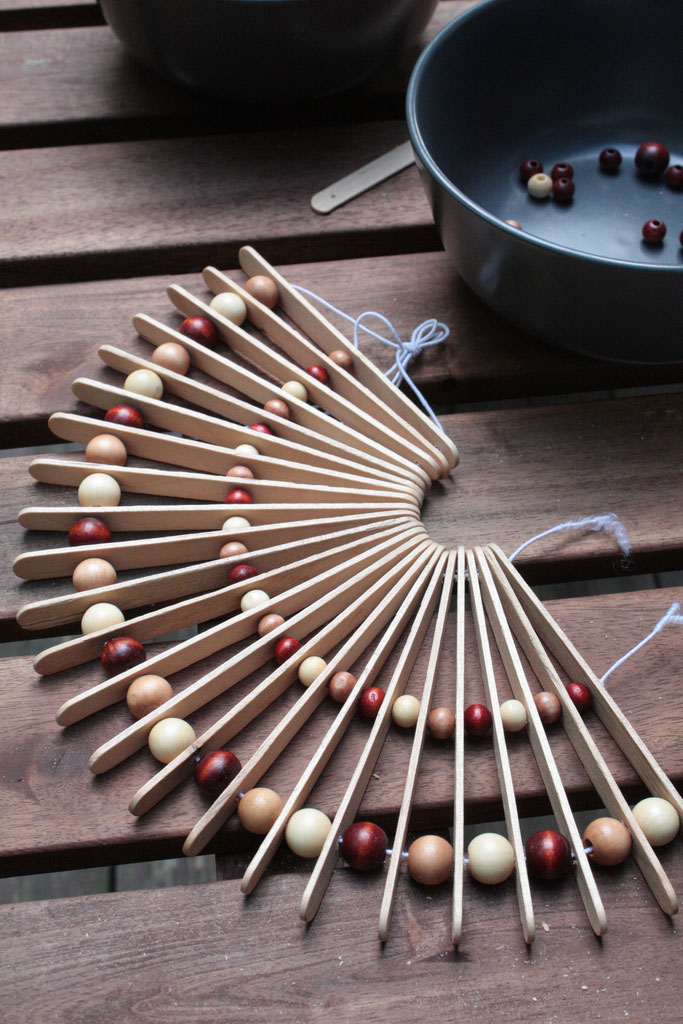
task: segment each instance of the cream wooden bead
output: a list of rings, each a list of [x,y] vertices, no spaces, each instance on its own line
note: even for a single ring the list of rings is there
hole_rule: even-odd
[[[504,837],[495,833],[481,833],[470,842],[468,847],[469,869],[471,875],[478,881],[488,885],[499,884],[510,876],[514,868],[514,853],[513,848],[509,841]]]
[[[656,847],[665,845],[672,841],[679,831],[680,819],[673,805],[661,798],[655,797],[649,797],[641,801],[633,807],[633,814],[650,844]]]
[[[116,479],[108,474],[102,473],[92,473],[81,481],[78,490],[78,500],[80,505],[85,507],[104,506],[117,506],[121,499],[121,489]]]
[[[190,354],[183,346],[175,342],[165,342],[158,346],[154,351],[151,358],[152,362],[165,368],[181,375],[187,374],[190,366]]]
[[[127,689],[126,696],[126,702],[129,710],[134,717],[138,719],[157,709],[173,696],[173,690],[170,683],[163,677],[153,674],[148,674],[136,678]]]
[[[268,603],[270,599],[269,595],[263,590],[256,589],[247,592],[241,597],[240,606],[242,612],[248,612]]]
[[[523,730],[527,724],[528,720],[526,709],[522,703],[515,699],[511,699],[504,702],[500,705],[500,713],[504,728],[508,732],[514,733]]]
[[[311,656],[304,659],[300,664],[298,670],[298,677],[300,682],[306,687],[310,686],[320,673],[324,671],[327,663],[321,658],[317,656]]]
[[[243,300],[235,293],[227,291],[218,294],[210,301],[210,308],[223,317],[238,326],[245,322],[247,315],[247,307]]]
[[[196,737],[195,731],[187,721],[177,718],[166,718],[156,723],[149,733],[148,742],[150,751],[155,758],[162,763],[168,764],[179,754],[195,741]]]
[[[280,796],[274,790],[264,787],[257,787],[246,792],[240,800],[237,810],[239,821],[245,829],[254,834],[264,835],[268,833],[281,812],[284,805]]]
[[[160,399],[164,393],[163,383],[159,375],[153,371],[145,369],[137,369],[127,376],[124,382],[124,390],[147,397],[155,399]]]
[[[311,808],[302,808],[294,813],[288,821],[285,834],[286,843],[292,851],[299,856],[306,858],[311,858],[319,856],[331,827],[331,821],[324,812]]]
[[[72,583],[77,591],[85,591],[115,584],[117,575],[115,568],[108,561],[98,558],[86,558],[75,567],[72,577]]]
[[[251,524],[245,517],[239,516],[232,516],[225,520],[220,530],[229,532],[234,531],[241,531],[250,528]]]
[[[234,453],[239,455],[246,456],[257,456],[260,454],[257,448],[253,445],[248,443],[238,445],[234,450]]]
[[[83,634],[89,634],[124,622],[125,618],[122,611],[112,603],[104,602],[94,604],[88,608],[82,617],[81,622],[81,630]]]
[[[88,443],[85,449],[85,461],[120,466],[125,465],[127,458],[127,451],[123,442],[117,436],[105,433],[94,436]]]
[[[415,726],[419,715],[420,707],[420,701],[414,696],[404,694],[397,699],[392,706],[392,718],[395,724],[403,728],[411,728]]]
[[[282,384],[282,391],[303,402],[308,402],[308,392],[306,388],[302,383],[295,381],[290,381]]]
[[[527,188],[529,193],[533,198],[540,199],[547,198],[550,194],[553,182],[550,176],[543,173],[538,173],[530,177],[527,183]]]

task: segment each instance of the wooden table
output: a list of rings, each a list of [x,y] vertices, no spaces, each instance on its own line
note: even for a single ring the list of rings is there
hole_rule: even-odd
[[[17,552],[46,545],[45,536],[24,534],[15,517],[23,506],[67,502],[67,490],[32,482],[26,446],[51,444],[46,418],[55,410],[78,409],[69,387],[76,376],[104,375],[95,353],[101,341],[137,349],[130,316],[141,311],[175,323],[164,289],[173,280],[201,293],[200,270],[208,262],[233,272],[239,245],[252,243],[288,275],[356,316],[363,309],[381,309],[404,337],[424,318],[436,316],[452,328],[446,345],[426,351],[414,365],[414,378],[439,411],[462,456],[459,470],[429,492],[423,516],[432,536],[447,544],[497,541],[508,553],[530,536],[563,520],[613,511],[624,521],[633,543],[632,564],[625,572],[610,534],[548,538],[525,551],[518,564],[531,582],[566,585],[550,608],[598,674],[642,637],[683,591],[675,574],[683,567],[683,522],[680,517],[683,366],[643,367],[602,363],[550,348],[495,318],[455,276],[443,253],[414,167],[324,219],[310,211],[312,193],[405,139],[402,93],[417,50],[350,95],[287,112],[236,110],[190,96],[132,63],[87,0],[0,0],[0,128],[3,199],[0,209],[4,366],[0,421],[4,567],[0,617],[4,642],[28,639],[13,618],[20,604],[64,589],[64,582],[21,584],[8,568]],[[464,1021],[672,1021],[680,1018],[680,928],[659,911],[633,862],[597,875],[610,926],[602,941],[593,936],[573,881],[533,889],[539,935],[532,949],[523,945],[512,883],[491,891],[466,882],[464,943],[457,955],[449,944],[449,892],[421,890],[402,879],[390,940],[383,949],[375,938],[381,883],[338,868],[317,920],[306,928],[296,914],[306,875],[284,855],[251,899],[240,897],[238,877],[253,843],[232,819],[213,846],[224,881],[193,887],[109,894],[13,905],[0,908],[4,991],[3,1021],[208,1021],[423,1021],[436,1014]],[[0,758],[5,815],[0,846],[0,870],[7,875],[175,856],[206,804],[188,784],[139,822],[127,813],[128,798],[151,771],[145,751],[96,781],[85,767],[91,751],[129,720],[119,706],[61,732],[54,722],[56,708],[93,676],[90,667],[39,680],[29,655],[6,647],[1,663],[4,736]],[[680,631],[670,627],[611,678],[610,690],[677,785],[683,777],[683,704],[676,684],[682,653]],[[452,756],[428,742],[411,825],[415,831],[443,831],[451,822]],[[410,739],[393,731],[363,801],[361,815],[392,826],[400,802]],[[492,751],[467,745],[466,820],[485,823],[502,817]],[[547,800],[528,743],[511,743],[512,768],[522,815],[547,814]],[[361,722],[357,724],[314,794],[316,806],[334,812],[363,740]],[[562,733],[553,736],[553,749],[575,810],[600,804]],[[304,732],[263,781],[288,792],[316,737]],[[592,719],[591,728],[629,799],[645,795],[640,781]],[[282,712],[277,705],[238,738],[240,751],[249,752]],[[452,702],[453,644],[447,644],[437,689],[438,702]],[[683,892],[683,863],[678,839],[661,854],[674,885]],[[468,4],[442,0],[425,40]],[[483,695],[472,642],[468,645],[468,700]],[[367,349],[383,369],[392,361],[388,348],[369,341]],[[334,712],[323,704],[321,728]]]

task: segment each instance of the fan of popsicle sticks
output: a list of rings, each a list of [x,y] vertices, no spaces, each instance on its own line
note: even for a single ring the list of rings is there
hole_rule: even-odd
[[[633,856],[662,910],[677,913],[676,894],[567,691],[559,671],[588,687],[596,714],[652,794],[665,800],[683,817],[683,801],[625,716],[516,570],[496,545],[450,551],[431,541],[420,520],[421,502],[432,481],[449,474],[459,459],[451,440],[251,247],[239,253],[247,288],[209,267],[203,276],[219,302],[206,303],[175,285],[167,293],[184,318],[204,318],[223,345],[215,350],[191,333],[138,314],[133,324],[151,349],[149,360],[105,344],[98,351],[104,364],[125,378],[120,385],[79,378],[72,384],[75,397],[99,410],[133,406],[139,418],[58,413],[49,422],[58,438],[87,445],[85,462],[71,456],[35,459],[30,470],[37,481],[79,489],[79,500],[68,506],[25,508],[18,521],[29,530],[67,532],[77,543],[20,555],[14,565],[19,577],[36,580],[68,577],[87,559],[104,560],[113,574],[103,584],[96,574],[85,589],[25,605],[17,615],[22,628],[54,631],[103,606],[119,616],[44,651],[35,660],[36,672],[48,676],[100,658],[106,645],[124,635],[139,646],[178,630],[199,626],[201,630],[134,664],[113,660],[114,673],[68,700],[57,712],[57,722],[65,727],[124,699],[129,687],[143,672],[167,678],[197,665],[197,678],[99,747],[89,761],[94,774],[110,771],[145,746],[155,725],[168,719],[183,721],[256,671],[264,678],[206,730],[165,755],[165,764],[131,797],[131,814],[143,816],[194,773],[197,757],[225,746],[291,687],[306,684],[300,695],[197,822],[183,845],[188,856],[200,853],[322,704],[335,672],[356,670],[350,691],[247,868],[241,887],[246,894],[254,889],[346,732],[368,687],[372,686],[395,648],[400,653],[338,809],[320,848],[300,906],[303,920],[313,919],[333,874],[343,833],[354,821],[389,730],[393,706],[405,690],[433,622],[431,645],[379,915],[379,938],[387,939],[443,644],[454,642],[456,651],[452,935],[459,944],[463,919],[464,820],[465,602],[468,589],[485,692],[493,721],[493,740],[525,941],[534,940],[533,907],[501,713],[490,636],[499,652],[510,689],[527,713],[528,735],[557,821],[572,847],[576,881],[592,928],[600,935],[607,925],[598,889],[542,724],[520,650],[537,686],[559,698],[566,733],[608,812],[630,831]],[[122,443],[124,457],[92,461],[92,451],[111,451],[93,442],[105,432]],[[273,669],[274,644],[285,637],[307,637]],[[101,529],[82,544],[83,514],[98,519]],[[202,660],[223,653],[225,661],[201,675]],[[164,468],[127,467],[128,454]],[[134,495],[155,496],[154,504],[127,504]],[[230,580],[231,570],[247,563],[254,570]],[[178,359],[180,345],[197,378]],[[229,504],[234,485],[241,494],[238,507]],[[151,533],[149,538],[121,539],[127,533]]]

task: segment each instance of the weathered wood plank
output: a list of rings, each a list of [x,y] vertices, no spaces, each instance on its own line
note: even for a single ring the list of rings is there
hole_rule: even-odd
[[[132,818],[126,807],[131,796],[156,769],[150,755],[143,750],[109,774],[95,778],[87,770],[88,757],[97,746],[131,722],[125,706],[117,706],[63,731],[54,724],[55,710],[66,698],[103,678],[99,666],[85,666],[66,675],[38,679],[26,657],[0,660],[0,702],[5,738],[0,754],[0,783],[6,814],[0,844],[0,873],[11,874],[83,865],[177,856],[183,839],[208,806],[190,779],[140,821]],[[683,780],[683,754],[679,740],[683,723],[683,705],[677,698],[676,681],[683,651],[681,630],[667,630],[610,678],[610,691],[676,784]],[[598,674],[643,636],[682,592],[681,588],[551,602],[549,608]],[[411,828],[430,831],[450,824],[452,817],[452,746],[426,742]],[[399,808],[412,736],[392,727],[359,815],[389,825]],[[469,822],[500,818],[500,801],[491,746],[468,741],[466,752],[466,815]],[[262,781],[288,795],[338,708],[326,701]],[[311,804],[334,814],[367,735],[368,722],[356,719],[311,798]],[[525,735],[519,734],[510,741],[511,766],[522,814],[548,811],[538,771]],[[598,807],[598,801],[562,732],[553,729],[551,741],[573,807]],[[297,685],[230,744],[244,763],[300,692]],[[631,797],[639,791],[637,779],[593,715],[586,720],[616,777]],[[434,703],[453,705],[455,630],[449,622]],[[191,718],[199,730],[208,725],[243,696],[264,674],[258,673]],[[484,698],[470,619],[468,623],[466,702]],[[254,848],[254,837],[245,835],[233,817],[218,838],[211,851]],[[419,693],[430,649],[426,642],[408,690]],[[178,689],[197,676],[199,669],[177,676]],[[397,650],[380,677],[387,680],[398,655]],[[499,667],[499,690],[504,696],[508,689]],[[200,667],[209,668],[220,660],[218,656]]]
[[[256,895],[244,900],[235,881],[191,888],[109,895],[1,908],[0,927],[4,953],[0,970],[6,989],[18,992],[4,1007],[6,1024],[48,1020],[57,1024],[79,1024],[105,1018],[113,1024],[128,1024],[133,1019],[208,1024],[228,1012],[231,1019],[254,1024],[282,1019],[298,1024],[377,1022],[388,1024],[421,1024],[426,1019],[444,1015],[463,1024],[509,1020],[533,1024],[640,1021],[680,1019],[680,933],[649,900],[631,864],[599,876],[611,930],[599,943],[592,934],[571,879],[532,892],[542,927],[533,948],[524,947],[514,909],[514,884],[489,888],[467,882],[463,942],[457,955],[450,944],[448,886],[427,892],[403,881],[388,943],[381,947],[376,936],[382,877],[365,878],[338,870],[314,926],[304,929],[297,912],[303,881],[299,875],[273,876]],[[663,855],[677,885],[683,884],[680,849],[668,849]]]

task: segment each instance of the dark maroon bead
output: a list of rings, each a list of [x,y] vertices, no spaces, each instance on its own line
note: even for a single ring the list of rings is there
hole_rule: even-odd
[[[140,411],[136,408],[129,405],[121,404],[115,406],[108,410],[104,417],[105,421],[140,429],[144,427],[144,421]]]
[[[214,324],[206,317],[199,315],[186,318],[180,326],[179,331],[185,336],[195,341],[208,347],[212,347],[215,343],[216,337],[216,332]]]
[[[300,642],[295,638],[291,636],[287,636],[279,639],[274,646],[274,656],[278,664],[282,664],[299,651],[301,647]]]
[[[677,191],[683,190],[683,165],[675,164],[669,167],[666,172],[666,183],[672,190]]]
[[[552,188],[552,195],[556,202],[561,203],[566,203],[571,202],[575,191],[575,186],[572,179],[565,177],[561,177],[554,180]]]
[[[212,797],[217,797],[237,775],[241,769],[241,762],[231,751],[219,749],[208,753],[201,757],[195,765],[195,780],[200,790],[205,794]]]
[[[622,161],[621,153],[616,148],[607,147],[600,152],[599,159],[599,165],[602,170],[609,172],[613,172],[617,171]]]
[[[317,365],[312,365],[306,368],[306,372],[312,377],[320,383],[324,385],[328,384],[328,374],[324,367]]]
[[[683,230],[682,230],[679,236],[679,241],[682,248],[683,246]]]
[[[242,582],[255,576],[259,573],[253,565],[242,563],[233,567],[230,571],[228,577],[229,583],[232,584]]]
[[[577,682],[573,682],[566,685],[566,690],[568,695],[581,715],[585,714],[591,707],[592,700],[590,690],[583,684]]]
[[[539,879],[546,881],[556,880],[568,872],[571,866],[571,849],[568,840],[562,835],[554,830],[546,829],[533,834],[527,841],[525,845],[525,851],[527,868],[530,874]]]
[[[264,434],[271,435],[275,432],[265,423],[259,422],[250,426],[250,430]]]
[[[383,829],[371,822],[361,821],[353,824],[346,830],[343,836],[341,847],[342,856],[351,868],[360,871],[371,871],[379,869],[384,863],[388,843],[387,836]]]
[[[104,644],[101,656],[101,662],[104,669],[111,673],[117,673],[146,661],[146,652],[144,646],[137,640],[128,636],[115,636]]]
[[[648,220],[643,226],[642,231],[642,238],[649,244],[660,244],[663,240],[666,234],[666,226],[662,220],[656,218]]]
[[[361,714],[368,719],[373,719],[377,716],[385,696],[385,691],[379,687],[373,686],[365,689],[362,693],[359,702],[359,709]]]
[[[635,155],[635,165],[640,174],[646,177],[654,178],[661,174],[666,168],[669,162],[670,156],[668,149],[661,143],[650,141],[642,144],[638,149]]]
[[[566,162],[556,163],[549,174],[553,181],[562,178],[572,179],[574,175],[574,171],[572,165]]]
[[[69,531],[68,538],[70,546],[79,546],[83,545],[107,543],[111,540],[111,533],[109,529],[103,521],[95,517],[84,517],[73,524]]]
[[[466,731],[470,736],[480,738],[485,736],[491,731],[492,725],[492,716],[490,710],[485,706],[481,704],[472,704],[465,709],[464,716],[464,726]]]
[[[521,165],[519,171],[519,178],[525,185],[533,175],[543,172],[543,166],[538,160],[532,159],[526,159]]]
[[[252,500],[251,494],[247,490],[240,488],[236,488],[230,491],[229,491],[225,498],[225,503],[238,505],[251,504]]]

